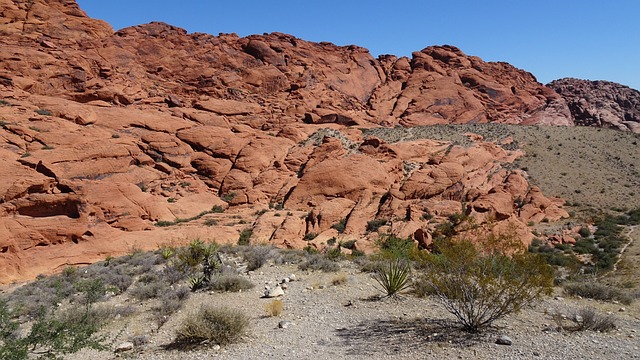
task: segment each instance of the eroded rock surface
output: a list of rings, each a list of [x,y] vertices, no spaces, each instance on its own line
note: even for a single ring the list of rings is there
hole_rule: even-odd
[[[572,125],[568,107],[556,92],[538,83],[532,75],[505,63],[488,63],[450,46],[430,47],[413,54],[412,59],[387,56],[375,59],[362,47],[309,42],[279,33],[241,38],[233,34],[192,34],[161,22],[114,31],[104,22],[88,18],[72,0],[0,1],[0,283],[31,278],[70,265],[87,263],[139,249],[153,249],[166,244],[179,245],[197,238],[235,243],[241,231],[252,228],[251,242],[299,248],[309,245],[322,249],[333,236],[341,240],[357,240],[354,249],[371,250],[380,231],[412,237],[426,247],[436,226],[462,210],[486,225],[516,228],[526,244],[532,237],[525,223],[566,217],[561,200],[546,198],[536,187],[530,187],[523,172],[505,167],[522,154],[517,150],[470,135],[474,143],[467,147],[430,139],[390,142],[364,135],[360,128],[494,122],[498,123]],[[367,228],[373,219],[384,220],[377,232]]]

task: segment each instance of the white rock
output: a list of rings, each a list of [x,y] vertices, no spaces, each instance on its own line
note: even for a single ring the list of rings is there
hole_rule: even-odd
[[[264,297],[269,298],[279,297],[284,295],[284,291],[281,286],[277,286],[272,289],[266,289],[264,293]]]
[[[128,351],[133,350],[134,346],[134,344],[130,342],[125,342],[118,345],[115,350],[116,353]]]
[[[496,340],[496,344],[501,345],[512,345],[512,339],[509,337],[505,335],[500,335]]]

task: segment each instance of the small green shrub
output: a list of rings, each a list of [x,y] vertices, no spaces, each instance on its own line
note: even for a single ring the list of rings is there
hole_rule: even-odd
[[[388,262],[382,267],[377,270],[373,275],[374,279],[380,286],[385,294],[385,297],[396,297],[410,286],[409,282],[410,268],[409,264],[405,261],[397,259]]]
[[[237,195],[235,192],[230,192],[232,193],[228,193],[222,196],[221,199],[222,200],[226,202],[229,202],[233,200]]]
[[[578,233],[582,238],[587,238],[591,236],[591,233],[588,227],[584,226],[586,227],[581,227]]]
[[[214,205],[211,210],[212,213],[224,213],[225,209],[221,206],[218,205]]]
[[[338,231],[338,233],[342,233],[344,232],[346,228],[347,218],[343,218],[343,219],[339,221],[339,222],[332,225],[331,228],[332,228]]]
[[[223,346],[239,341],[246,332],[249,325],[249,320],[247,316],[236,310],[232,310],[225,308],[215,308],[210,305],[203,305],[199,310],[194,313],[188,315],[177,331],[176,345],[194,345],[206,342],[212,345],[215,344]]]
[[[40,115],[47,116],[51,116],[53,115],[52,112],[46,109],[38,109],[34,112]]]
[[[315,239],[318,235],[319,234],[311,232],[306,234],[305,233],[304,240],[308,241],[311,241]]]
[[[252,289],[255,285],[247,279],[241,276],[237,275],[220,275],[212,278],[209,283],[208,288],[216,291],[227,292],[235,292]]]
[[[379,230],[379,228],[387,224],[388,220],[386,219],[375,219],[367,222],[366,231],[369,232],[375,232]]]
[[[245,246],[250,244],[250,239],[253,234],[253,233],[252,229],[245,229],[241,231],[237,244],[238,245]]]
[[[274,257],[275,248],[271,246],[249,246],[246,250],[242,252],[243,259],[247,264],[247,270],[252,271],[261,268],[270,259]]]

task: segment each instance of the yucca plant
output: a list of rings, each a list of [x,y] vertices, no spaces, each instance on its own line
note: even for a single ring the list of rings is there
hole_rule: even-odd
[[[402,291],[410,287],[409,279],[410,273],[410,267],[408,263],[399,259],[390,261],[374,272],[373,277],[380,286],[385,294],[385,297],[398,297]]]

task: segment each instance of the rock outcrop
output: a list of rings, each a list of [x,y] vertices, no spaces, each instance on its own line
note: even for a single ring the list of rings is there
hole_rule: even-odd
[[[525,223],[566,217],[561,200],[548,198],[527,183],[524,172],[507,168],[522,153],[470,134],[474,144],[465,147],[428,139],[391,142],[363,134],[360,128],[469,123],[499,123],[573,125],[563,99],[528,73],[505,63],[488,63],[450,46],[433,46],[413,54],[411,59],[386,56],[375,59],[362,47],[308,42],[280,33],[241,38],[233,34],[192,34],[161,22],[114,31],[106,23],[88,18],[72,0],[0,1],[0,283],[30,278],[70,265],[83,264],[138,249],[153,249],[164,244],[181,244],[196,238],[234,243],[242,230],[253,229],[250,241],[298,248],[309,245],[322,249],[331,237],[357,241],[354,249],[371,249],[378,235],[368,223],[376,218],[383,225],[378,231],[413,237],[426,247],[436,226],[463,210],[484,225],[516,226],[525,244],[532,237]]]
[[[564,98],[568,105],[576,125],[612,128],[640,133],[640,91],[620,84],[607,81],[593,81],[568,78],[552,81],[548,85]]]

